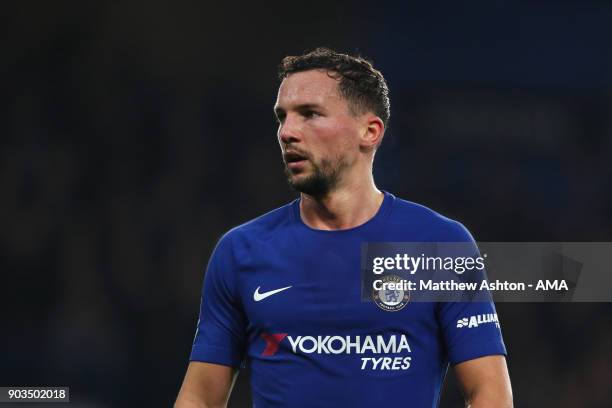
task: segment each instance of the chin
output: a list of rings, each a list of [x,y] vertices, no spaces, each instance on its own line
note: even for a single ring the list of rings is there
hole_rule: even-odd
[[[299,187],[303,185],[308,181],[306,175],[302,173],[297,173],[299,174],[292,174],[290,175],[288,180],[291,185],[295,187],[299,190]]]
[[[285,174],[287,177],[291,182],[298,182],[299,184],[300,180],[302,180],[306,179],[309,175],[309,171],[305,168],[292,170],[287,167],[285,167]]]

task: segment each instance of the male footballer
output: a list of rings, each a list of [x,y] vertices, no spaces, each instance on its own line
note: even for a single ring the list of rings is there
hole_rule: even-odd
[[[226,407],[237,371],[245,361],[251,368],[252,399],[255,407],[374,407],[383,404],[405,407],[437,407],[446,371],[451,365],[463,391],[466,405],[473,408],[512,407],[512,392],[505,359],[506,351],[498,324],[481,324],[464,328],[458,321],[469,316],[492,316],[495,312],[493,302],[403,302],[388,301],[388,309],[361,300],[360,248],[364,242],[475,242],[464,226],[425,207],[377,189],[372,174],[373,159],[384,134],[390,114],[388,89],[383,75],[364,59],[320,48],[304,55],[285,57],[280,66],[280,85],[274,111],[278,121],[278,138],[289,184],[301,194],[297,200],[227,232],[219,241],[211,257],[205,274],[199,322],[186,375],[174,407]]]

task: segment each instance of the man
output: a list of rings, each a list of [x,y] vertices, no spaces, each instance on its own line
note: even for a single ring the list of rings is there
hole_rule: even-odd
[[[483,324],[468,329],[458,328],[460,318],[495,312],[492,302],[405,302],[393,312],[361,300],[360,249],[363,242],[474,242],[465,227],[420,205],[404,201],[376,188],[372,173],[373,157],[381,142],[389,117],[388,88],[382,75],[366,60],[321,48],[299,57],[285,57],[280,68],[281,83],[274,111],[279,122],[278,137],[290,185],[302,194],[297,200],[234,229],[223,236],[214,250],[205,277],[199,323],[187,372],[175,406],[180,407],[225,407],[237,372],[243,360],[251,364],[253,400],[255,407],[370,407],[389,402],[396,406],[437,407],[440,390],[449,362],[453,367],[465,395],[466,405],[473,407],[512,407],[511,388],[505,360],[506,351],[497,324]],[[387,305],[398,305],[398,293],[392,290],[388,294]]]

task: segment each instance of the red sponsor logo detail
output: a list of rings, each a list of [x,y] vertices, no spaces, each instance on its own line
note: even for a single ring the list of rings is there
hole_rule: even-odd
[[[278,350],[279,345],[282,340],[287,336],[287,333],[278,333],[274,334],[262,333],[261,336],[266,342],[266,346],[263,352],[262,351],[262,356],[273,356]]]

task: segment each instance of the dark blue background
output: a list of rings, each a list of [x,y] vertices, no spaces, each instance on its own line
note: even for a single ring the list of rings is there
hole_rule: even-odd
[[[323,45],[370,57],[387,78],[391,89],[392,116],[386,138],[377,156],[375,174],[380,187],[462,221],[480,241],[610,241],[612,233],[612,186],[611,181],[612,91],[612,4],[599,1],[565,2],[492,2],[408,4],[404,2],[200,2],[183,0],[172,2],[18,2],[4,5],[2,24],[0,135],[2,301],[0,385],[71,385],[74,406],[169,406],[175,398],[185,370],[197,318],[202,271],[217,238],[224,231],[295,197],[284,182],[272,108],[277,88],[276,67],[282,57]],[[612,400],[609,384],[612,335],[608,304],[498,304],[498,309],[507,345],[516,406],[585,407],[608,406]],[[441,406],[458,406],[461,398],[451,378]],[[244,406],[249,392],[242,375],[231,406]]]

